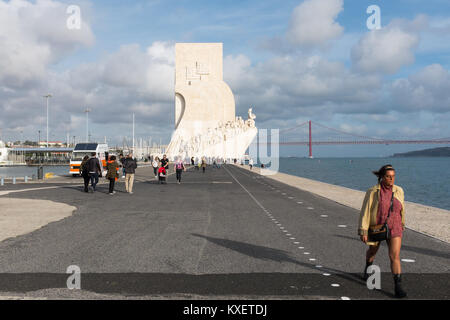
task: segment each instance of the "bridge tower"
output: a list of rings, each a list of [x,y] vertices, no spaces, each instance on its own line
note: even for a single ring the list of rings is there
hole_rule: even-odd
[[[311,159],[313,158],[312,151],[312,123],[310,119],[309,124],[309,158]]]

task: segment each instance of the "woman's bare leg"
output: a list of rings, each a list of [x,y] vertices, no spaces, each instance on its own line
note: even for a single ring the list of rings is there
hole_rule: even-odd
[[[401,247],[402,239],[401,237],[395,237],[387,241],[387,242],[389,249],[389,256],[391,264],[391,270],[392,274],[401,274],[401,270],[400,251]]]

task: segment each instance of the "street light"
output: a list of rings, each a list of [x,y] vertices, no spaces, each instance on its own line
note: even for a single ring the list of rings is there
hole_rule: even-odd
[[[46,98],[47,102],[47,149],[49,146],[49,141],[48,137],[49,133],[48,127],[49,117],[49,98],[53,97],[52,96],[51,94],[48,94],[42,97]]]
[[[133,135],[132,150],[133,156],[135,156],[135,149],[134,151],[135,147],[135,115],[133,112]]]
[[[84,111],[86,114],[86,140],[89,144],[89,136],[88,121],[88,115],[91,110],[88,108],[87,107],[85,111]]]

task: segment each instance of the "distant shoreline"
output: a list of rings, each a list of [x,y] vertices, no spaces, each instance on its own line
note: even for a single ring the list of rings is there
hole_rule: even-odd
[[[392,156],[393,157],[445,157],[450,157],[450,147],[438,147],[440,148],[435,148],[422,150],[414,151],[403,153],[397,153]]]

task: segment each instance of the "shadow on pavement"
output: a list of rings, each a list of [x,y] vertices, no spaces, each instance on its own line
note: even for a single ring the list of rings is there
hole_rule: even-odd
[[[438,257],[446,259],[450,259],[450,253],[443,252],[430,249],[412,246],[408,245],[403,245],[403,243],[401,248],[402,252],[403,250],[431,256]],[[356,238],[340,235],[335,234],[334,236],[336,237],[348,239],[353,240],[360,242],[361,240],[358,238]]]
[[[197,237],[203,238],[217,245],[236,251],[240,253],[257,259],[270,260],[278,262],[289,262],[308,268],[317,272],[326,271],[331,273],[335,276],[358,285],[366,289],[366,284],[360,274],[355,274],[345,273],[339,270],[324,266],[320,270],[313,265],[308,263],[303,263],[296,260],[285,251],[241,242],[225,239],[211,237],[198,234],[191,234]],[[383,290],[378,290],[378,292],[392,299],[393,294]]]

